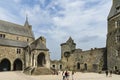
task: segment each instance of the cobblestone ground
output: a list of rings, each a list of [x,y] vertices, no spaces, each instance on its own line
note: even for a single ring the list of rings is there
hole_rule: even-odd
[[[0,72],[0,80],[62,80],[62,75],[61,74],[57,75],[47,75],[33,76],[26,75],[21,72]],[[75,73],[73,77],[74,77],[74,80],[120,80],[120,75],[114,75],[113,73],[112,77],[108,77],[110,76],[106,77],[105,74],[90,73],[77,73],[79,72]],[[72,76],[70,74],[69,80],[72,80]]]

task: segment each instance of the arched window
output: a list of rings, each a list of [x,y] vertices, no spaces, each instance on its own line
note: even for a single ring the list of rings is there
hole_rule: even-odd
[[[62,69],[62,65],[60,65],[60,69]]]

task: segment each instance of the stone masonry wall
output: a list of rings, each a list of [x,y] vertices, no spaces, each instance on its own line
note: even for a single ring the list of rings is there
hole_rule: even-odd
[[[24,65],[24,52],[22,48],[18,48],[21,49],[21,53],[19,54],[17,54],[17,47],[12,47],[0,46],[0,62],[4,59],[6,58],[7,59],[11,62],[11,70],[13,70],[13,64],[16,59],[20,59]]]
[[[27,39],[29,39],[28,43],[34,42],[33,41],[34,39],[33,38],[24,36],[12,34],[8,33],[0,32],[0,34],[5,34],[5,38],[8,39],[13,40],[17,40],[18,37],[18,41],[28,42],[27,41]]]
[[[117,26],[117,28],[115,23],[118,21],[119,21],[120,17],[120,14],[118,14],[118,15],[108,20],[108,27],[107,42],[107,54],[108,68],[110,70],[115,70],[115,67],[117,67],[117,69],[120,69],[120,52],[119,54],[120,46],[120,41],[118,41],[117,37],[120,36],[120,26]]]

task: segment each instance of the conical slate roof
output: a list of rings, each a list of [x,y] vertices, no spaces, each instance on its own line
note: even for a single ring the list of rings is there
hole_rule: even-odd
[[[77,44],[73,42],[75,41],[70,37],[69,38],[66,42],[67,43],[62,43],[61,46],[64,45],[71,43],[75,45]]]

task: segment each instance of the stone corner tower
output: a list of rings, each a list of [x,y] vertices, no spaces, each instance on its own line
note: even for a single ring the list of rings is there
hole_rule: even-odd
[[[65,56],[69,56],[72,52],[73,51],[76,49],[76,43],[74,43],[74,41],[70,36],[69,39],[65,42],[67,43],[62,43],[61,46],[61,59],[64,60],[65,58]],[[66,54],[67,53],[69,54]]]
[[[109,70],[120,70],[120,0],[113,0],[113,2],[112,7],[108,16],[108,26],[107,41],[107,65]]]

